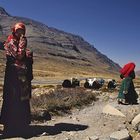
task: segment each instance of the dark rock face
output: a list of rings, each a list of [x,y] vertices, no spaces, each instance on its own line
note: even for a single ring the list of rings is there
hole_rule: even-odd
[[[10,16],[3,8],[0,8],[0,40],[4,35],[4,37],[11,33],[11,29],[10,29],[16,22],[21,21],[25,23],[26,25],[27,30],[26,34],[28,39],[28,47],[32,49],[34,52],[34,56],[48,59],[56,59],[62,61],[63,61],[63,65],[70,63],[76,67],[80,67],[81,70],[83,66],[88,68],[86,69],[91,69],[91,72],[95,71],[101,73],[111,72],[112,73],[118,73],[120,67],[119,65],[115,63],[106,56],[101,53],[92,45],[87,42],[81,37],[80,36],[65,32],[48,26],[39,22],[26,18]],[[83,71],[85,71],[84,68]]]
[[[4,8],[0,7],[0,15],[5,16],[10,16],[5,10]]]

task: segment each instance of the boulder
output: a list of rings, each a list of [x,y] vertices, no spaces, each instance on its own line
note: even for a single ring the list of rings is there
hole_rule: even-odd
[[[113,115],[124,117],[126,117],[124,114],[112,106],[108,104],[109,105],[106,105],[103,109],[103,113]]]
[[[134,128],[138,123],[139,125],[140,122],[140,114],[139,114],[132,120],[132,124]]]
[[[113,132],[110,136],[110,140],[129,140],[130,138],[130,137],[129,133],[127,129],[122,129],[124,130]]]

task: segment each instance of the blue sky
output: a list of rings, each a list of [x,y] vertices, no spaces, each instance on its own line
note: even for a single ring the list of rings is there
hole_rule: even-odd
[[[91,44],[95,46],[100,52],[108,56],[109,58],[118,63],[122,66],[130,61],[136,63],[136,70],[140,70],[140,0],[21,0],[0,0],[0,5],[9,13],[13,16],[17,16],[26,17],[39,21],[51,27],[54,27],[58,29],[78,35],[82,37]]]

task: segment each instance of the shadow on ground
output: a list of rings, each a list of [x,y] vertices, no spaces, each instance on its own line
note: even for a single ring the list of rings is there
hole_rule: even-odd
[[[18,132],[18,134],[14,133],[16,132],[9,134],[4,134],[0,136],[0,139],[4,139],[16,137],[21,137],[26,139],[34,137],[38,137],[48,135],[56,135],[62,133],[62,131],[81,131],[86,129],[89,127],[86,125],[75,124],[65,123],[59,123],[57,124],[53,125],[55,126],[46,126],[36,125],[32,125],[25,129],[23,127],[22,132]]]

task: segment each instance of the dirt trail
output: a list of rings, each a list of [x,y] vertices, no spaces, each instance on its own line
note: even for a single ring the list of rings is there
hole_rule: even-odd
[[[112,132],[125,128],[130,129],[129,126],[129,121],[131,121],[134,116],[140,112],[140,105],[118,105],[116,101],[117,93],[110,93],[106,95],[103,95],[103,94],[99,96],[99,100],[97,102],[93,102],[92,104],[87,107],[85,107],[82,109],[74,109],[71,115],[67,115],[63,117],[53,117],[52,120],[42,124],[32,125],[31,126],[29,131],[29,135],[18,138],[12,138],[12,140],[18,140],[26,138],[33,140],[88,140],[88,136],[89,137],[97,136],[100,140],[109,140],[109,137]],[[103,107],[108,104],[109,104],[120,110],[121,112],[127,116],[126,118],[117,116],[106,115],[102,113]]]

